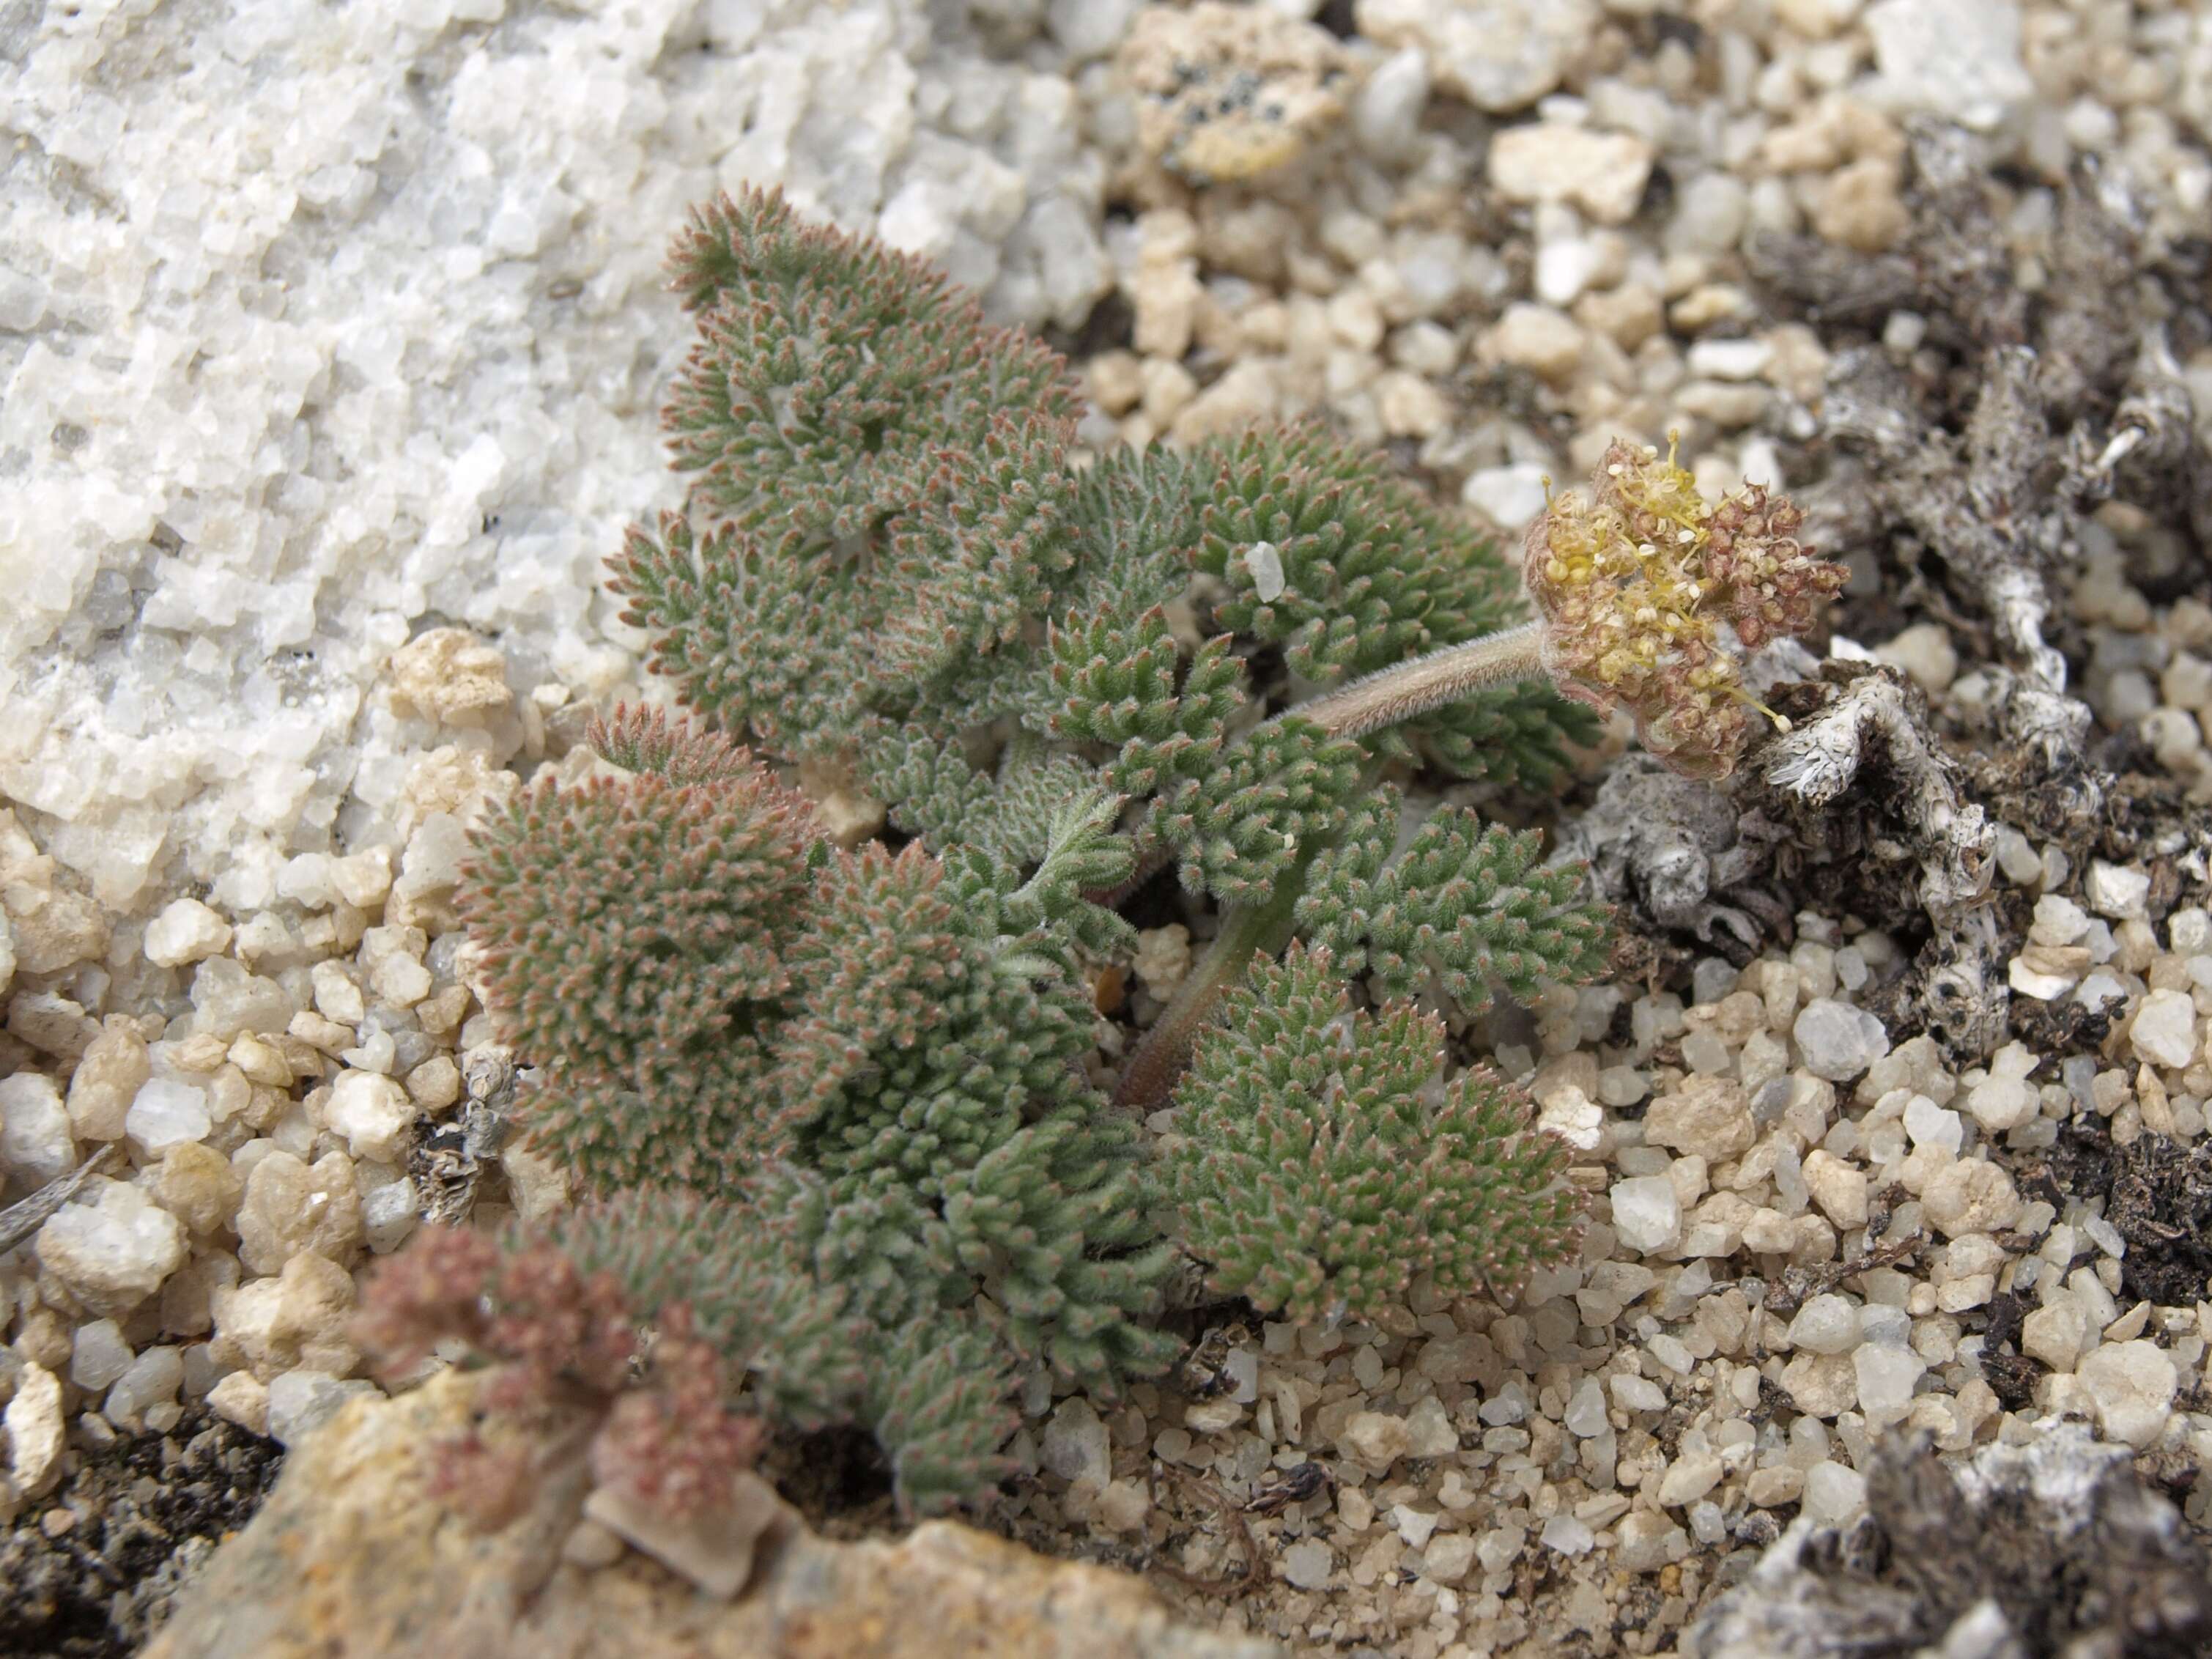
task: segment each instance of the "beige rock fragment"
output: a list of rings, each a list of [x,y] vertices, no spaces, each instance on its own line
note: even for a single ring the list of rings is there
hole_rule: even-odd
[[[1911,219],[1900,196],[1900,170],[1893,161],[1869,156],[1842,167],[1830,175],[1814,204],[1811,218],[1814,230],[1824,239],[1869,254],[1886,252],[1905,234]]]
[[[2078,1299],[2063,1290],[2056,1291],[2042,1305],[2028,1314],[2023,1322],[2019,1340],[2021,1352],[2057,1371],[2072,1370],[2087,1333],[2087,1316]]]
[[[1954,1163],[1930,1179],[1922,1194],[1925,1218],[1947,1239],[1966,1233],[1993,1233],[2008,1229],[2019,1219],[2023,1203],[2008,1175],[1996,1164],[1976,1159]]]
[[[546,1155],[519,1144],[507,1146],[501,1154],[501,1164],[507,1177],[510,1196],[519,1216],[526,1223],[541,1222],[568,1206],[573,1194],[568,1170]]]
[[[204,1142],[187,1142],[168,1146],[149,1185],[157,1200],[195,1234],[208,1234],[233,1217],[244,1185],[228,1158]]]
[[[407,1073],[403,1084],[410,1097],[422,1112],[437,1115],[455,1104],[462,1095],[462,1081],[459,1067],[451,1056],[440,1054],[417,1066]]]
[[[1588,50],[1601,25],[1600,9],[1589,0],[1547,0],[1534,5],[1524,0],[1358,0],[1354,15],[1360,35],[1387,48],[1419,47],[1437,86],[1486,112],[1500,114],[1527,109],[1561,85],[1578,56]]]
[[[2100,1345],[2080,1362],[2075,1372],[2094,1404],[2100,1428],[2106,1439],[2122,1442],[2142,1451],[2157,1443],[2168,1421],[2179,1377],[2172,1357],[2150,1340],[2136,1340]]]
[[[15,972],[26,975],[52,975],[105,953],[111,936],[110,923],[94,900],[63,884],[58,861],[40,851],[11,809],[0,809],[0,908],[7,921]]]
[[[258,1437],[268,1434],[270,1401],[268,1387],[248,1370],[234,1370],[219,1379],[206,1396],[208,1406],[216,1415]]]
[[[310,1166],[293,1154],[276,1150],[263,1156],[248,1174],[236,1218],[240,1259],[249,1272],[264,1275],[279,1273],[298,1254],[310,1249],[341,1264],[350,1261],[363,1239],[362,1205],[351,1159],[342,1152],[331,1152]]]
[[[1582,327],[1570,316],[1550,307],[1518,301],[1508,307],[1498,323],[1481,337],[1479,350],[1487,360],[1526,368],[1548,381],[1561,381],[1571,376],[1582,360],[1587,340]]]
[[[744,1589],[752,1572],[758,1551],[775,1535],[797,1522],[797,1516],[766,1481],[749,1474],[738,1477],[730,1503],[697,1517],[673,1518],[615,1488],[599,1486],[586,1499],[582,1509],[586,1518],[684,1577],[708,1595],[728,1601]]]
[[[37,1364],[27,1364],[15,1381],[15,1392],[1,1418],[9,1442],[9,1483],[20,1497],[37,1498],[51,1489],[61,1477],[66,1439],[63,1387],[58,1376]]]
[[[160,966],[177,966],[197,962],[222,951],[232,940],[233,929],[228,921],[206,904],[191,897],[179,897],[162,909],[145,927],[143,947],[147,959]]]
[[[1869,1212],[1868,1180],[1865,1173],[1824,1150],[1817,1150],[1806,1156],[1802,1166],[1803,1176],[1814,1201],[1835,1225],[1847,1230],[1865,1225]]]
[[[359,1353],[347,1335],[347,1322],[356,1302],[352,1277],[323,1255],[303,1250],[286,1263],[281,1274],[217,1290],[210,1300],[216,1330],[210,1346],[218,1362],[246,1369],[265,1384],[284,1371],[305,1368],[341,1377],[352,1371]]]
[[[465,825],[483,812],[506,804],[523,786],[516,773],[501,766],[480,748],[447,744],[429,751],[410,771],[395,812],[395,827],[410,843],[421,828],[434,816],[447,815]]]
[[[826,763],[804,762],[799,768],[799,787],[809,798],[817,825],[832,843],[848,850],[877,836],[885,825],[885,804],[865,793],[847,768]]]
[[[185,1259],[187,1246],[184,1229],[177,1218],[154,1203],[143,1188],[126,1182],[96,1177],[80,1199],[54,1214],[38,1232],[36,1247],[40,1265],[87,1307],[99,1314],[120,1317],[153,1294]]]
[[[1268,7],[1245,7],[1201,0],[1188,9],[1157,4],[1139,11],[1117,58],[1119,75],[1136,95],[1139,144],[1149,161],[1197,185],[1243,181],[1273,173],[1299,158],[1344,118],[1352,61],[1329,32]]]
[[[1559,202],[1574,205],[1601,224],[1622,224],[1634,216],[1656,158],[1650,143],[1632,133],[1604,132],[1561,123],[1540,122],[1504,128],[1492,140],[1486,165],[1492,187],[1508,201],[1526,204]]]
[[[1712,1164],[1750,1149],[1755,1133],[1749,1102],[1742,1085],[1731,1078],[1698,1074],[1686,1079],[1673,1091],[1650,1103],[1644,1118],[1646,1141],[1703,1158]]]
[[[439,628],[420,634],[392,655],[386,696],[394,714],[459,727],[484,726],[510,707],[514,697],[506,682],[504,658],[495,647],[462,628]]]
[[[401,1085],[388,1077],[365,1071],[346,1071],[335,1079],[323,1118],[331,1133],[344,1138],[354,1158],[390,1164],[400,1161],[410,1139],[416,1108]]]
[[[482,1379],[447,1371],[399,1400],[355,1400],[291,1450],[277,1486],[244,1532],[226,1543],[187,1585],[145,1659],[386,1659],[393,1654],[464,1654],[470,1659],[534,1659],[542,1655],[684,1655],[694,1659],[1267,1659],[1281,1651],[1269,1642],[1182,1626],[1138,1579],[1096,1566],[1039,1559],[1017,1546],[950,1522],[928,1522],[899,1540],[829,1542],[794,1525],[763,1553],[746,1592],[732,1602],[713,1599],[654,1562],[630,1554],[590,1571],[561,1566],[586,1477],[574,1463],[550,1468],[520,1516],[495,1533],[472,1529],[430,1492],[439,1443],[472,1426]]]

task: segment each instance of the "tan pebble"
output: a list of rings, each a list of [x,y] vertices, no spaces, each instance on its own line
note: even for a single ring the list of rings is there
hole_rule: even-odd
[[[1954,1163],[1929,1179],[1922,1194],[1923,1212],[1929,1224],[1948,1239],[1965,1233],[1992,1233],[2010,1228],[2019,1218],[2023,1204],[2008,1175],[1999,1166],[1979,1159]]]
[[[1823,1212],[1839,1228],[1849,1229],[1865,1226],[1869,1213],[1867,1175],[1824,1150],[1816,1150],[1805,1158],[1802,1170],[1808,1191]]]
[[[125,1117],[140,1086],[150,1078],[150,1063],[145,1042],[133,1030],[111,1021],[87,1048],[71,1078],[66,1104],[74,1136],[79,1139],[112,1140],[122,1138]]]
[[[236,1219],[240,1259],[251,1273],[276,1273],[297,1254],[312,1249],[340,1264],[351,1261],[362,1239],[362,1205],[350,1158],[333,1151],[310,1166],[294,1154],[275,1150],[262,1157],[247,1176]]]
[[[572,1527],[562,1546],[562,1559],[587,1571],[610,1567],[621,1559],[627,1547],[618,1535],[597,1522],[583,1519]]]
[[[216,1291],[210,1301],[216,1330],[210,1342],[211,1355],[221,1363],[244,1367],[266,1383],[284,1371],[305,1368],[343,1377],[355,1367],[359,1356],[347,1332],[356,1295],[352,1278],[345,1270],[313,1251],[302,1251],[286,1262],[280,1274]]]
[[[411,640],[392,656],[386,696],[392,711],[402,718],[416,718],[457,727],[483,727],[511,706],[514,696],[506,682],[504,658],[497,649],[464,628],[432,629]]]
[[[444,1111],[459,1101],[463,1090],[459,1068],[450,1055],[438,1054],[416,1066],[405,1075],[404,1088],[416,1107],[425,1113],[434,1114]]]
[[[1866,253],[1887,252],[1906,230],[1911,218],[1899,196],[1900,170],[1893,161],[1870,156],[1850,163],[1832,173],[1812,209],[1811,220],[1815,231],[1824,239]]]
[[[266,1385],[247,1370],[234,1370],[218,1380],[206,1395],[208,1406],[216,1415],[257,1436],[267,1436],[269,1419],[269,1392]]]
[[[151,1183],[156,1200],[195,1234],[205,1234],[228,1221],[235,1212],[244,1184],[226,1158],[204,1143],[184,1143],[168,1146]]]

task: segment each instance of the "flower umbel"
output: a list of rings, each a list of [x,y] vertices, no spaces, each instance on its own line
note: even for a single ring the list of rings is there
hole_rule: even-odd
[[[1528,532],[1522,566],[1526,586],[1544,618],[1542,665],[1563,692],[1603,708],[1626,708],[1646,747],[1683,774],[1718,781],[1732,772],[1747,733],[1749,711],[1764,709],[1742,687],[1739,652],[1809,629],[1817,602],[1840,589],[1847,573],[1842,565],[1820,559],[1796,538],[1803,515],[1793,503],[1753,484],[1716,506],[1706,504],[1674,453],[1614,441],[1594,471],[1589,500],[1571,494],[1552,500]]]

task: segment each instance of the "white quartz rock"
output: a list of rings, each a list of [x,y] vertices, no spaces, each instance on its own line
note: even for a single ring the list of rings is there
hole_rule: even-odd
[[[807,214],[928,254],[981,294],[994,320],[1076,326],[1114,279],[1098,230],[1107,167],[1066,75],[992,53],[958,7],[915,0],[649,0],[535,9],[491,43],[481,26],[501,9],[368,0],[329,12],[291,5],[87,11],[74,23],[29,27],[9,52],[8,101],[20,145],[44,159],[0,199],[6,417],[22,461],[0,494],[0,793],[46,816],[50,853],[118,911],[191,881],[210,911],[162,912],[149,938],[156,957],[191,961],[216,938],[208,915],[265,909],[283,890],[325,888],[295,858],[399,837],[401,797],[434,731],[459,731],[501,763],[525,741],[520,708],[544,683],[609,693],[634,674],[635,646],[600,592],[609,534],[676,497],[653,409],[689,341],[660,264],[690,207],[725,187],[781,185]],[[395,655],[441,626],[497,642],[504,675],[476,675],[431,727],[384,701]]]
[[[36,1239],[40,1263],[89,1308],[114,1316],[127,1312],[155,1291],[185,1261],[186,1240],[183,1224],[131,1183],[96,1178],[81,1200],[65,1206],[45,1224]]]

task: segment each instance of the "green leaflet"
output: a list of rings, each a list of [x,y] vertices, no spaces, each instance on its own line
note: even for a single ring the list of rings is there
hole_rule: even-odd
[[[1527,1104],[1486,1074],[1464,1073],[1443,1087],[1432,1086],[1443,1055],[1441,1023],[1401,1003],[1377,1017],[1351,1012],[1327,952],[1294,945],[1283,963],[1260,966],[1247,986],[1230,992],[1175,1097],[1176,1139],[1163,1160],[1162,1185],[1176,1207],[1186,1247],[1208,1267],[1212,1287],[1299,1322],[1374,1316],[1400,1304],[1414,1275],[1426,1273],[1444,1295],[1510,1288],[1530,1267],[1558,1260],[1575,1238],[1579,1200],[1562,1184],[1564,1147],[1533,1129]]]
[[[1438,809],[1398,851],[1399,797],[1391,790],[1362,801],[1344,838],[1316,858],[1293,915],[1299,935],[1331,951],[1346,975],[1369,974],[1380,997],[1412,998],[1440,988],[1471,1014],[1486,1009],[1498,988],[1521,1000],[1532,1000],[1546,979],[1571,982],[1590,977],[1602,966],[1607,945],[1607,911],[1580,901],[1581,872],[1540,868],[1540,836],[1483,824],[1464,808]]]

